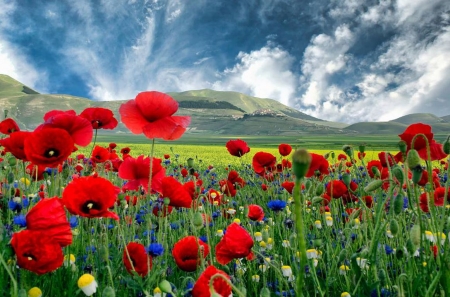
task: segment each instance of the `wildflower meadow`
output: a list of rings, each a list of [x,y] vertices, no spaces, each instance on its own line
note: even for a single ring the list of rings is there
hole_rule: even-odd
[[[399,137],[397,151],[366,151],[364,144],[348,144],[340,150],[309,150],[307,145],[281,143],[274,149],[252,147],[244,140],[231,138],[219,146],[172,146],[169,141],[181,138],[190,122],[189,116],[175,115],[179,104],[168,95],[157,92],[142,92],[119,107],[120,121],[134,134],[145,134],[149,144],[97,143],[98,129],[114,129],[118,122],[111,110],[98,107],[88,108],[78,115],[73,111],[52,110],[45,114],[42,124],[33,131],[22,131],[13,119],[5,118],[0,124],[1,139],[0,180],[0,296],[104,296],[191,296],[195,297],[224,296],[450,296],[450,234],[448,169],[449,139],[443,144],[435,142],[430,126],[422,123],[411,124]],[[155,139],[164,140],[164,144],[155,144]]]

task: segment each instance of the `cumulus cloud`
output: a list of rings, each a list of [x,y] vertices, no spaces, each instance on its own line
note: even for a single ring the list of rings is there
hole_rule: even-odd
[[[296,90],[296,75],[290,70],[294,61],[294,59],[288,52],[277,46],[271,46],[270,44],[263,47],[259,50],[251,51],[250,53],[240,52],[237,57],[238,63],[231,68],[226,69],[223,73],[220,74],[220,79],[213,84],[213,89],[236,91],[258,97],[275,99],[287,105],[294,95]]]
[[[392,120],[406,114],[417,112],[429,112],[441,116],[450,114],[450,106],[441,104],[445,100],[449,100],[450,86],[450,61],[447,57],[450,53],[450,3],[438,0],[428,1],[396,1],[384,0],[370,6],[365,0],[347,0],[337,2],[329,7],[326,14],[336,28],[330,34],[322,33],[312,38],[303,55],[302,72],[299,91],[300,95],[293,101],[293,105],[310,114],[325,119],[348,122]],[[383,37],[383,41],[372,47],[362,47],[360,43],[364,40],[371,42],[366,38],[367,34],[372,34],[374,39]],[[322,16],[316,18],[324,21]]]

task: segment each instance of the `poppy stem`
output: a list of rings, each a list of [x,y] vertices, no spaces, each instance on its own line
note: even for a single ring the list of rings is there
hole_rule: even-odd
[[[154,150],[155,142],[155,138],[153,138],[152,141],[150,155],[150,170],[149,175],[148,190],[147,192],[149,199],[151,195],[151,188],[152,178],[153,162]]]
[[[303,296],[304,280],[305,269],[307,261],[306,253],[306,249],[305,234],[303,216],[302,211],[304,203],[302,201],[301,192],[301,184],[302,178],[296,178],[294,189],[294,208],[296,228],[299,244],[300,262],[298,276],[296,280],[296,290],[297,288],[296,296]]]
[[[93,129],[95,130],[94,137],[93,145],[90,152],[89,157],[90,158],[92,158],[92,154],[95,146],[96,145],[96,141],[98,129]]]

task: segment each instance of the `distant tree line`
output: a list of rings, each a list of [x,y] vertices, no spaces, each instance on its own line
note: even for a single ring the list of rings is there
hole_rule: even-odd
[[[198,101],[180,101],[179,103],[179,107],[184,108],[205,109],[230,109],[239,111],[245,113],[245,111],[230,103],[225,101],[214,101],[200,100]]]

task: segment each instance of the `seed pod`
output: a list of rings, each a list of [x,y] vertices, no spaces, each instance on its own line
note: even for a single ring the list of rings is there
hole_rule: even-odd
[[[193,217],[193,225],[198,228],[204,227],[203,226],[203,217],[201,213],[197,212],[196,212]]]
[[[412,180],[414,184],[418,184],[418,183],[421,179],[423,172],[423,168],[419,165],[415,166],[417,167],[411,169],[412,173]]]
[[[371,182],[364,188],[365,193],[366,192],[370,192],[374,191],[378,189],[382,186],[383,182],[382,180],[375,180]]]
[[[325,199],[322,197],[316,196],[312,198],[311,202],[312,204],[316,204],[323,203],[321,202]]]
[[[347,173],[344,173],[342,176],[342,180],[347,187],[349,187],[351,182],[351,175]]]
[[[403,207],[404,201],[402,193],[400,193],[396,195],[393,200],[393,208],[394,214],[398,215],[403,211]]]
[[[399,225],[397,221],[398,220],[392,219],[391,219],[389,228],[392,234],[392,235],[396,236],[398,233],[399,229]]]
[[[311,188],[312,184],[311,180],[308,179],[305,183],[305,187],[307,191],[308,190]]]
[[[102,297],[115,297],[115,293],[114,289],[110,286],[106,286],[108,287],[105,287],[102,293]]]
[[[167,293],[172,293],[172,287],[170,283],[166,280],[162,280],[159,284],[158,286],[161,290],[162,292]]]
[[[417,151],[418,150],[412,149],[408,152],[406,160],[408,166],[411,170],[416,167],[419,166],[420,166],[420,157]]]
[[[304,177],[308,170],[311,162],[312,158],[311,154],[308,153],[306,149],[298,149],[293,153],[292,158],[292,169],[297,180],[298,180]]]
[[[407,144],[404,140],[400,140],[398,143],[398,145],[400,152],[404,153],[402,154],[406,153],[407,149]]]

